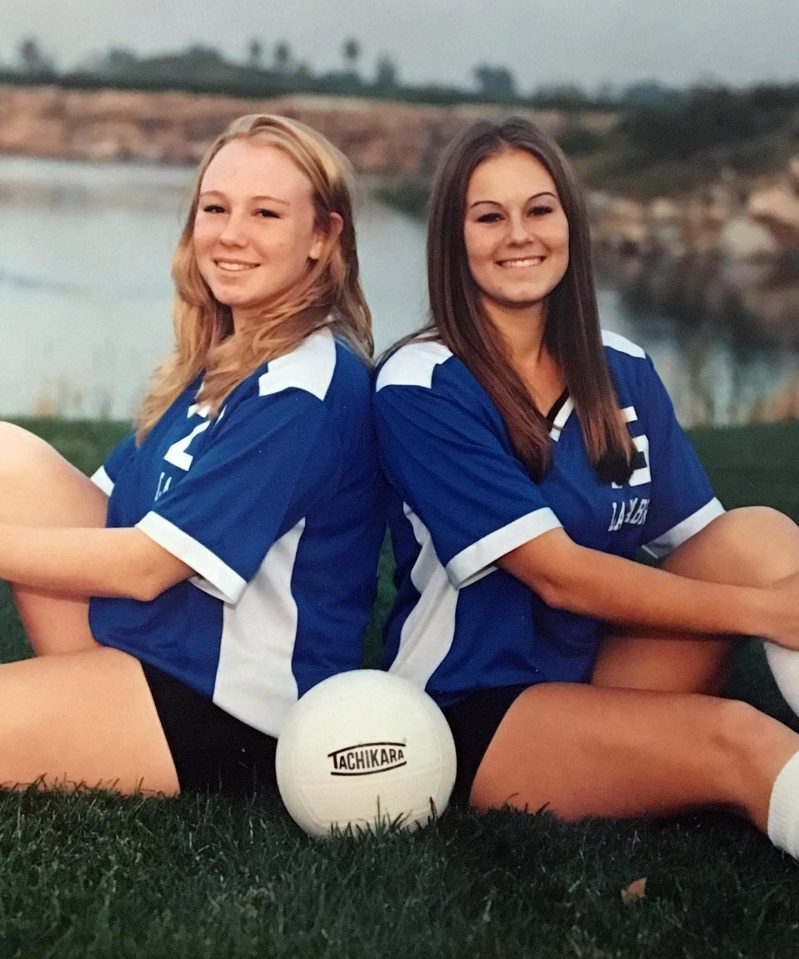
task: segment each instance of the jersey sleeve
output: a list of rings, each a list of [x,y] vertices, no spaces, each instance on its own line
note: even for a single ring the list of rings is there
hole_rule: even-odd
[[[131,432],[115,447],[103,463],[90,478],[105,493],[110,496],[117,479],[125,465],[136,453],[135,432]]]
[[[302,523],[308,510],[320,493],[338,485],[341,466],[340,438],[330,413],[321,400],[303,390],[291,389],[274,394],[247,398],[228,414],[224,412],[208,429],[208,436],[184,477],[161,497],[136,526],[200,574],[192,582],[229,603],[237,603],[248,580],[254,575],[270,547],[287,531]]]
[[[652,485],[652,495],[646,523],[642,531],[644,549],[655,557],[663,557],[691,537],[724,511],[722,505],[715,496],[705,471],[685,434],[677,421],[671,401],[650,359],[646,357],[647,381],[644,390],[645,408],[641,411],[649,444],[649,461]]]
[[[543,533],[560,526],[557,519],[487,413],[459,397],[453,383],[448,391],[413,385],[385,386],[376,393],[376,418],[382,461],[388,478],[404,502],[406,510],[412,510],[429,530],[437,555],[454,587],[461,588],[493,569],[492,564],[504,554]]]

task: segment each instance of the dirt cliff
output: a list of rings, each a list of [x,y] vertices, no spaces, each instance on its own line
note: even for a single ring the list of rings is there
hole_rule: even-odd
[[[278,113],[300,119],[318,130],[343,150],[359,172],[389,177],[428,176],[443,146],[458,132],[478,118],[507,115],[508,107],[485,105],[436,106],[351,98],[296,95],[260,100],[176,92],[146,92],[113,90],[81,91],[50,86],[32,87],[0,85],[0,152],[91,160],[137,160],[173,163],[196,163],[209,142],[235,117],[250,113]],[[556,136],[575,124],[597,129],[615,121],[611,115],[568,116],[557,111],[526,111],[526,115]]]
[[[235,117],[247,113],[274,112],[300,119],[321,132],[344,151],[359,172],[386,178],[428,178],[445,144],[463,128],[480,118],[498,118],[509,113],[507,106],[480,104],[438,106],[353,98],[295,95],[259,100],[181,92],[153,92],[106,90],[81,91],[52,86],[26,87],[0,84],[0,152],[88,160],[132,160],[181,164],[195,164],[210,141]],[[604,248],[633,257],[664,255],[678,258],[709,254],[733,261],[770,260],[799,250],[799,160],[797,156],[786,169],[768,176],[744,178],[732,173],[682,197],[661,196],[647,203],[594,191],[590,195],[595,241]],[[601,134],[617,124],[616,113],[518,110],[557,138],[575,128]]]

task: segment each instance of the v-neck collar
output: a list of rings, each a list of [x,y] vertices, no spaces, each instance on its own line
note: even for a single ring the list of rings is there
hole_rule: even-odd
[[[546,415],[545,419],[550,428],[550,435],[553,440],[557,441],[570,415],[574,408],[573,402],[571,398],[567,387],[556,400],[549,411]]]

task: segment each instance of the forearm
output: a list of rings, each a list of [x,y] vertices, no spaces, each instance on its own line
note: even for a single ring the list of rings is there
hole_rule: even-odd
[[[58,592],[83,596],[109,596],[151,599],[172,584],[192,574],[192,570],[137,529],[23,527],[0,523],[0,577],[13,583]]]
[[[694,580],[657,569],[626,559],[578,546],[561,531],[554,531],[509,553],[499,561],[499,565],[531,586],[549,605],[619,624],[658,628],[694,634],[763,634],[770,617],[768,598],[763,590]]]

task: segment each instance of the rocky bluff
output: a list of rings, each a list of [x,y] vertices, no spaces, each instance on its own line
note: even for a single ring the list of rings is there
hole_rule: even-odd
[[[249,113],[277,113],[299,119],[323,133],[350,158],[358,172],[386,177],[421,177],[429,174],[446,142],[478,118],[503,116],[509,111],[504,107],[484,105],[431,106],[354,98],[293,95],[261,100],[177,92],[146,92],[113,90],[81,91],[50,86],[32,87],[0,85],[0,152],[90,160],[130,160],[192,164],[198,161],[209,142],[235,117]],[[530,118],[556,136],[572,124],[597,129],[613,121],[610,116],[590,115],[572,118],[556,111],[526,111]]]
[[[479,104],[437,106],[352,98],[293,95],[261,100],[177,92],[151,92],[108,90],[82,91],[50,86],[31,87],[0,85],[0,152],[88,160],[132,160],[194,165],[207,145],[230,120],[245,113],[274,112],[300,119],[320,131],[345,152],[360,173],[395,179],[429,177],[444,146],[458,132],[478,118],[498,118],[508,113],[507,106]],[[731,173],[681,197],[663,196],[647,202],[596,191],[590,194],[595,239],[601,248],[635,258],[663,255],[676,258],[710,255],[741,262],[770,260],[799,252],[799,155],[783,170],[767,176],[747,178]],[[576,128],[602,134],[618,122],[615,113],[545,111],[520,111],[556,137]]]

